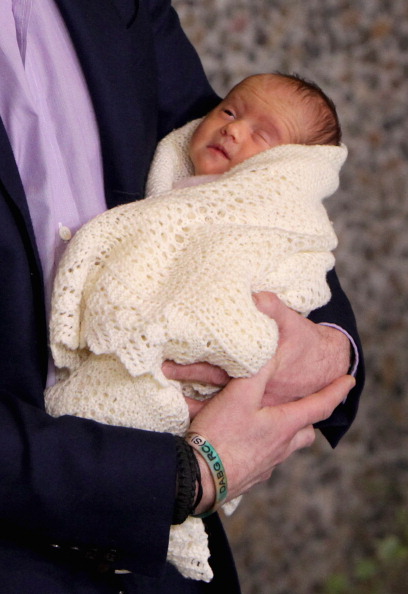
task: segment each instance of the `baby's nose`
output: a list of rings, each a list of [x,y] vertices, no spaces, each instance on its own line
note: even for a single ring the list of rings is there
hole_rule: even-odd
[[[230,122],[225,125],[224,130],[223,129],[224,134],[227,134],[232,137],[235,141],[239,141],[241,138],[243,134],[243,127],[242,122],[240,122],[236,120]]]

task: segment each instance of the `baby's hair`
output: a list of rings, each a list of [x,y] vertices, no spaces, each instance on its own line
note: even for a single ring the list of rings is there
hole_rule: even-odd
[[[276,72],[275,75],[285,78],[288,82],[292,84],[296,91],[299,91],[303,99],[310,105],[312,101],[316,106],[316,114],[315,123],[310,129],[311,136],[308,140],[307,144],[325,144],[338,146],[341,141],[342,133],[336,108],[334,103],[315,82],[310,81],[294,73],[288,74]]]

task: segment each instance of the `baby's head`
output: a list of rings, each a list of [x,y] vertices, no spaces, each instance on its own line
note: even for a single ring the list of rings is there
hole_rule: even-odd
[[[189,152],[196,175],[224,173],[245,160],[267,149],[283,144],[300,144],[309,145],[324,144],[339,145],[341,137],[341,131],[335,107],[333,103],[318,86],[295,75],[275,74],[256,74],[245,79],[233,88],[222,102],[204,118],[195,131],[191,140]]]

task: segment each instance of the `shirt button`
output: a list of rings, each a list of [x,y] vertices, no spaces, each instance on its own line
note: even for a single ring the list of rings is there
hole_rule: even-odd
[[[72,237],[72,233],[70,229],[66,226],[59,223],[59,234],[60,238],[64,241],[69,241]]]

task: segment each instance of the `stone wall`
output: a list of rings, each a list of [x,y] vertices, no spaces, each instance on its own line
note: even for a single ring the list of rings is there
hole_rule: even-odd
[[[337,106],[349,152],[348,160],[343,170],[340,191],[327,202],[340,242],[336,255],[338,273],[354,307],[365,350],[368,377],[358,419],[334,453],[320,436],[311,450],[297,454],[275,471],[270,481],[251,492],[231,519],[225,521],[232,543],[245,594],[404,594],[408,591],[408,422],[406,389],[408,385],[408,195],[408,131],[407,120],[408,88],[408,4],[406,0],[307,0],[173,0],[186,31],[201,56],[211,82],[220,94],[248,74],[277,70],[298,73],[316,81],[332,97]]]

